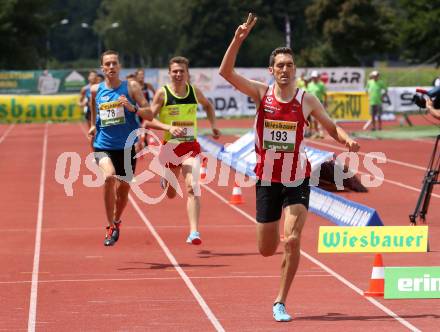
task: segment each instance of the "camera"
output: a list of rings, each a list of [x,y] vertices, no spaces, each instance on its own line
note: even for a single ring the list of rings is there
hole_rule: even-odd
[[[427,91],[423,89],[416,89],[416,92],[420,93],[414,95],[412,100],[414,104],[421,108],[425,108],[426,106],[426,101],[423,95],[427,95],[432,101],[433,99],[433,105],[435,109],[440,109],[440,87],[436,87],[432,89],[428,91]]]

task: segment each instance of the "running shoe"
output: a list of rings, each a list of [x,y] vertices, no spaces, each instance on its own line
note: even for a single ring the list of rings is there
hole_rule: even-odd
[[[107,226],[106,229],[106,236],[104,241],[104,245],[107,246],[112,246],[118,241],[120,233],[120,226],[121,222],[117,223],[114,223],[114,225],[110,227],[111,226]]]
[[[273,315],[274,319],[278,322],[288,322],[292,320],[291,316],[286,312],[285,304],[278,302],[273,305]]]
[[[186,241],[189,244],[200,245],[202,242],[200,238],[200,233],[196,231],[192,232],[191,232]]]

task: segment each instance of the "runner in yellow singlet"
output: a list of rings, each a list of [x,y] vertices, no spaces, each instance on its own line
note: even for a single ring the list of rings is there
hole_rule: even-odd
[[[221,135],[215,124],[215,114],[213,106],[197,87],[189,83],[189,62],[186,58],[179,56],[169,60],[169,72],[170,84],[158,89],[153,99],[152,108],[154,116],[159,115],[159,120],[147,121],[146,127],[165,131],[164,138],[164,144],[161,150],[161,160],[174,174],[178,178],[181,172],[185,180],[187,196],[187,212],[190,228],[190,232],[186,242],[190,244],[202,244],[199,231],[200,197],[194,193],[192,173],[195,159],[199,157],[201,150],[197,138],[197,106],[201,104],[211,125],[213,137],[216,139]],[[162,179],[161,184],[163,188],[167,190],[167,196],[172,199],[177,195],[174,187],[168,184],[166,180]],[[180,157],[179,163],[175,163],[163,152],[169,151],[174,150],[174,156]]]

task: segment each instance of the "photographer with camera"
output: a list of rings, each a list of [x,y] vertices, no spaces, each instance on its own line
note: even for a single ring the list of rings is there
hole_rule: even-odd
[[[428,112],[435,118],[440,120],[440,85],[428,91],[420,88],[416,89],[417,94],[414,95],[413,100],[414,103],[421,108],[426,108]],[[426,95],[426,97],[423,96]]]

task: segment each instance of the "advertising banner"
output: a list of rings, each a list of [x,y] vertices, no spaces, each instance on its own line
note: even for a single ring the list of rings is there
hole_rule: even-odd
[[[368,97],[366,92],[327,92],[328,100],[327,110],[330,116],[333,120],[354,121],[366,121],[370,119]]]
[[[323,253],[343,253],[366,252],[380,253],[389,252],[426,252],[428,240],[428,226],[363,226],[359,227],[321,226],[319,232],[318,252]]]
[[[256,110],[254,102],[248,97],[238,91],[230,84],[218,74],[218,68],[190,68],[190,81],[198,87],[208,98],[214,106],[217,117],[244,116],[253,116]],[[331,100],[329,105],[330,109],[330,113],[334,119],[352,121],[360,120],[365,121],[369,119],[368,108],[368,100],[365,92],[346,92],[342,93],[330,92]],[[319,68],[319,72],[323,75],[326,85],[328,91],[363,91],[364,69],[360,68]],[[267,68],[236,68],[237,72],[249,79],[259,81],[269,85],[273,83],[273,77]],[[159,87],[169,83],[168,69],[159,69]],[[313,69],[297,68],[297,76],[304,72],[308,77]],[[198,117],[206,117],[205,113],[199,110]]]
[[[365,92],[350,92],[364,90],[363,84],[365,72],[362,68],[297,68],[297,77],[303,72],[307,78],[314,69],[318,71],[326,84],[329,98],[328,109],[330,115],[336,120],[355,121],[360,120],[365,121],[369,119],[367,99]],[[0,71],[0,94],[31,94],[50,95],[62,93],[78,93],[83,86],[87,84],[88,70],[38,70],[36,71]],[[218,117],[247,116],[253,116],[256,110],[254,102],[248,97],[238,91],[218,74],[218,68],[190,68],[190,81],[203,92],[214,106]],[[413,96],[402,90],[393,90],[391,87],[384,103],[385,110],[393,109],[400,102],[399,109],[411,108],[409,104],[409,98]],[[267,68],[236,68],[236,71],[247,78],[269,84],[273,84],[273,77]],[[167,69],[144,69],[145,81],[151,83],[156,89],[169,83],[169,74]],[[127,75],[135,72],[135,68],[122,68],[120,75],[120,79],[125,79]],[[206,117],[206,113],[199,109],[198,117]]]
[[[383,96],[382,100],[383,102],[383,111],[392,112],[405,112],[418,111],[419,107],[412,102],[413,97],[416,92],[416,88],[421,88],[419,87],[389,87],[387,90],[387,94]],[[430,90],[432,87],[420,87],[426,90]]]
[[[88,71],[64,70],[41,70],[39,71],[0,71],[0,94],[38,94],[45,95],[61,93],[78,93],[83,86],[87,84]]]
[[[344,197],[321,189],[317,187],[313,187],[310,196],[310,203],[309,207],[310,211],[340,226],[356,227],[365,226],[383,226],[383,223],[378,213],[375,209],[353,201],[349,200]],[[314,153],[321,156],[321,163],[327,159],[322,151],[321,153]],[[335,235],[335,242],[338,239],[339,235]],[[333,235],[329,235],[331,239],[332,239]],[[307,153],[308,159],[309,157],[309,153]],[[332,243],[331,241],[325,243]]]
[[[192,68],[190,71],[190,82],[196,86],[205,94],[215,90],[214,80],[214,76],[217,75],[218,70],[215,70],[211,68]],[[161,87],[170,83],[168,69],[160,69],[158,77],[158,86]]]
[[[384,290],[384,299],[397,299],[420,298],[440,298],[440,267],[384,267],[384,274],[385,285]]]
[[[365,71],[363,68],[353,67],[325,67],[321,68],[297,68],[297,77],[304,73],[306,78],[310,76],[312,71],[317,71],[320,75],[321,79],[326,85],[327,91],[348,91],[357,92],[365,90]]]
[[[83,112],[78,103],[79,96],[75,95],[57,95],[53,96],[25,95],[21,96],[17,95],[0,95],[0,122],[27,122],[52,121],[62,121],[79,120],[84,117]]]

